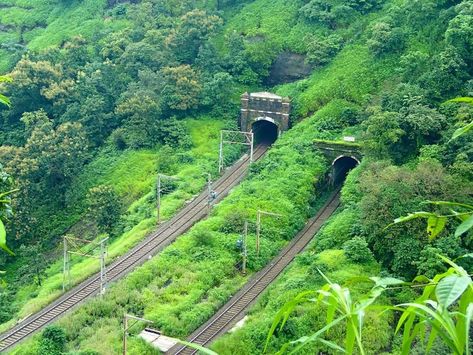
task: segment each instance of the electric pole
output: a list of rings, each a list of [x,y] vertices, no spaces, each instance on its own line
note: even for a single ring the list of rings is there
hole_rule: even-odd
[[[263,215],[275,217],[283,217],[281,216],[283,215],[270,212],[259,210],[257,212],[256,231],[256,252],[258,257],[260,253],[260,243],[261,225],[261,218]]]
[[[243,274],[246,274],[247,256],[247,245],[248,227],[248,221],[245,221],[244,227],[243,242],[242,244],[243,250],[242,270]]]
[[[63,238],[63,249],[64,247],[63,256],[63,282],[62,289],[64,293],[69,286],[70,274],[70,256],[68,252],[68,249],[67,238],[65,235]]]
[[[124,314],[123,322],[124,326],[123,337],[123,355],[127,355],[127,340],[128,330],[134,326],[134,325],[140,321],[146,323],[151,324],[154,322],[143,318],[141,318],[128,314]],[[135,322],[129,326],[127,321],[130,319],[135,321]]]
[[[163,191],[162,186],[162,180],[165,179],[172,180],[176,180],[176,178],[174,177],[161,174],[158,173],[157,180],[157,225],[159,225],[161,221],[161,195]]]
[[[250,148],[250,163],[254,162],[253,161],[254,145],[254,132],[246,132],[226,130],[222,130],[220,135],[219,156],[219,173],[223,172],[224,166],[224,152],[223,154],[224,143],[229,144],[235,144],[249,146]]]
[[[106,284],[106,263],[107,247],[106,243],[110,237],[107,237],[97,242],[96,241],[77,238],[67,235],[62,238],[64,238],[64,248],[63,255],[64,259],[63,264],[63,293],[69,288],[71,281],[70,271],[71,267],[71,255],[78,255],[84,257],[99,259],[100,267],[100,295],[105,294]],[[97,256],[95,252],[99,248],[99,255]]]

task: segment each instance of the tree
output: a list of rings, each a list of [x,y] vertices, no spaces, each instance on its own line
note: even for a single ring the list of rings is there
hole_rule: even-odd
[[[132,148],[154,147],[159,142],[157,138],[159,126],[162,119],[162,98],[159,97],[156,92],[159,88],[157,84],[161,78],[156,73],[146,70],[139,73],[140,81],[130,84],[128,90],[122,94],[115,109],[115,113],[120,119],[123,128],[122,132],[125,143]]]
[[[161,101],[164,108],[177,111],[187,111],[191,109],[195,109],[199,104],[199,98],[202,88],[197,74],[193,68],[189,65],[183,65],[175,67],[168,67],[164,68],[160,71],[161,79],[161,85],[162,89],[161,94]]]
[[[381,7],[381,6],[384,2],[384,0],[348,0],[348,5],[358,11],[362,13],[367,13],[375,10]]]
[[[390,22],[378,22],[371,25],[369,30],[370,36],[367,42],[368,47],[374,55],[379,57],[389,53],[398,52],[404,48],[405,42],[404,34],[402,29],[398,27],[394,27]]]
[[[166,39],[166,43],[173,52],[180,62],[190,64],[194,61],[197,56],[200,46],[221,27],[223,23],[222,19],[215,15],[209,15],[204,11],[196,9],[187,13],[180,18],[176,28],[172,29],[169,35]]]
[[[467,191],[471,190],[471,183],[467,182],[462,183],[447,173],[440,163],[433,161],[420,162],[415,168],[390,166],[386,163],[372,163],[358,179],[359,183],[359,189],[363,195],[359,205],[361,223],[363,227],[363,235],[366,239],[377,260],[388,270],[403,277],[412,278],[417,275],[416,266],[421,255],[421,251],[429,245],[429,240],[424,224],[414,220],[407,226],[397,224],[389,228],[385,229],[393,220],[414,210],[422,203],[427,200],[457,201],[461,199]],[[446,230],[441,234],[436,229],[437,235],[430,236],[444,239],[446,235]],[[469,242],[460,240],[460,247],[467,248]],[[439,243],[434,247],[443,248]],[[449,250],[442,250],[445,255]],[[455,258],[460,255],[450,255]]]
[[[309,42],[307,44],[308,51],[307,56],[307,60],[311,63],[317,66],[322,66],[330,62],[335,55],[340,51],[343,45],[343,40],[340,36],[336,35],[331,35],[324,38],[318,37],[310,37],[305,41]]]
[[[335,18],[332,12],[332,4],[325,0],[311,0],[310,2],[300,8],[299,13],[306,19],[313,22],[319,23],[330,26],[333,26]]]
[[[448,44],[445,49],[432,58],[433,64],[432,69],[423,75],[418,81],[428,90],[430,97],[437,100],[447,97],[454,97],[461,89],[470,76],[468,72],[468,67],[466,63],[458,49]]]
[[[354,262],[359,262],[361,263],[375,261],[372,254],[365,239],[361,237],[355,237],[344,243],[343,247],[346,257],[350,260]]]
[[[62,66],[58,64],[54,64],[46,60],[33,60],[27,57],[23,57],[16,65],[10,75],[13,80],[7,86],[8,92],[14,108],[9,113],[10,120],[14,121],[18,120],[23,112],[30,112],[43,109],[50,114],[53,110],[53,106],[63,106],[71,93],[75,85],[74,80],[65,77]]]
[[[47,261],[44,256],[40,241],[33,244],[23,244],[19,249],[19,257],[26,262],[18,268],[18,275],[24,283],[29,283],[32,281],[39,286],[43,285],[42,284],[42,280],[45,275],[45,270],[47,266]]]
[[[449,25],[445,35],[446,42],[457,49],[461,55],[463,59],[471,68],[473,52],[473,9],[468,2],[464,2],[454,7],[459,14],[449,22]]]
[[[372,108],[373,114],[363,124],[366,130],[365,136],[367,140],[367,148],[377,157],[393,159],[397,163],[404,162],[410,157],[417,154],[421,146],[428,143],[432,143],[441,137],[442,130],[447,126],[447,118],[442,114],[436,110],[422,103],[422,97],[403,97],[399,102],[390,98],[384,102],[384,106],[398,112],[384,111],[380,108]]]
[[[89,190],[87,197],[89,213],[99,229],[102,232],[110,233],[119,221],[122,208],[120,198],[111,186],[102,185],[94,187]]]
[[[251,85],[257,83],[259,80],[258,74],[248,65],[249,58],[243,38],[243,37],[235,31],[229,34],[226,38],[227,48],[228,46],[228,52],[224,58],[224,66],[227,70],[238,82]]]
[[[12,189],[12,180],[9,174],[4,171],[2,164],[0,164],[0,249],[2,249],[11,255],[13,255],[13,253],[7,245],[6,236],[6,230],[4,221],[13,216],[11,205],[11,194],[16,191]]]
[[[0,104],[7,105],[5,106],[10,106],[10,101],[5,95],[1,94],[0,95]],[[0,83],[3,82],[11,82],[11,79],[5,76],[0,76]]]

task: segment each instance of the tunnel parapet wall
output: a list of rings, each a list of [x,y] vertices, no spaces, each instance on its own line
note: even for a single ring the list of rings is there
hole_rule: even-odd
[[[338,158],[343,156],[352,157],[360,163],[363,157],[362,150],[362,145],[358,143],[339,141],[315,140],[314,143],[315,147],[320,150],[330,163],[333,163]]]
[[[267,92],[261,92],[257,93],[244,93],[241,97],[241,104],[240,125],[241,131],[250,132],[254,123],[261,120],[265,120],[274,123],[278,128],[278,133],[280,134],[289,129],[289,118],[291,106],[289,98],[279,96],[275,94]]]

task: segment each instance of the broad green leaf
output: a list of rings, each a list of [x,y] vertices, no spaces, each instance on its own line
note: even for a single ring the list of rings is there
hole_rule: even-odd
[[[413,282],[422,283],[429,283],[432,281],[424,275],[419,275],[414,278]]]
[[[394,223],[401,223],[415,219],[422,218],[428,218],[436,215],[432,213],[423,211],[421,211],[417,212],[411,213],[406,216],[395,219]]]
[[[463,276],[451,275],[441,280],[437,286],[435,291],[438,302],[445,308],[447,308],[457,300],[461,296],[468,286],[471,280],[468,276]]]
[[[370,278],[374,283],[375,281],[376,286],[385,287],[394,285],[405,284],[406,282],[402,280],[390,277],[386,277],[382,278],[378,277],[370,277]]]
[[[433,327],[430,331],[428,340],[426,348],[426,352],[429,353],[431,349],[434,344],[435,340],[436,339],[438,334],[436,329],[434,328]]]
[[[453,140],[457,138],[471,130],[473,127],[473,121],[471,122],[465,126],[460,128],[455,131],[451,139]]]
[[[351,322],[350,321],[347,325],[345,343],[346,353],[351,354],[353,353],[356,337],[356,330]]]
[[[469,343],[470,331],[471,323],[473,316],[473,303],[470,303],[468,307],[467,306],[465,321],[465,346],[466,354],[470,354],[470,348]]]
[[[455,232],[455,236],[457,237],[461,235],[466,232],[472,228],[473,228],[473,213],[469,218],[462,222],[457,228]]]
[[[447,201],[433,201],[429,200],[422,203],[423,204],[429,204],[441,206],[460,207],[464,207],[469,209],[473,209],[473,205],[469,205],[469,204],[455,202]]]
[[[315,333],[309,336],[305,336],[300,338],[297,340],[291,342],[290,344],[295,344],[300,343],[300,345],[295,348],[291,353],[291,354],[296,353],[298,353],[301,348],[302,348],[310,342],[321,341],[321,335],[325,333],[327,331],[332,328],[343,320],[346,319],[346,316],[343,316],[336,319],[330,323],[326,325]],[[332,343],[335,349],[339,350],[340,351],[345,352],[345,350],[341,348],[337,345]]]
[[[473,253],[469,253],[464,255],[463,255],[457,258],[457,259],[466,258],[473,258]]]
[[[417,212],[411,213],[406,216],[396,218],[393,223],[392,223],[385,227],[385,229],[386,229],[396,224],[403,223],[412,220],[422,218],[428,218],[432,216],[436,216],[435,214],[428,212],[422,211]]]
[[[469,215],[467,214],[457,212],[453,210],[450,210],[452,214],[452,215],[462,222],[463,222],[469,218]]]
[[[8,247],[6,243],[6,230],[3,222],[0,218],[0,248],[4,250],[11,255],[15,255],[14,254]]]
[[[267,347],[268,347],[272,337],[278,326],[282,329],[287,321],[290,315],[298,304],[308,301],[309,296],[313,296],[315,292],[311,291],[307,291],[299,294],[293,299],[285,304],[278,312],[275,317],[273,321],[272,325],[268,333],[265,346],[263,352],[266,352]]]
[[[2,198],[11,194],[20,190],[17,189],[14,189],[9,191],[1,193],[0,194],[0,198]]]
[[[434,239],[445,227],[447,221],[447,217],[433,215],[428,218],[427,231],[427,233],[429,237],[430,240]]]

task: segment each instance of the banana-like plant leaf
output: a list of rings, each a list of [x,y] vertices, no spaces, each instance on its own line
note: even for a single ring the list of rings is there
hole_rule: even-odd
[[[467,308],[466,312],[465,321],[465,341],[466,339],[465,346],[466,354],[470,354],[470,348],[469,343],[470,333],[471,323],[473,316],[473,303],[470,303]]]
[[[466,133],[472,129],[473,129],[473,121],[471,122],[465,126],[460,128],[455,131],[451,139],[452,140],[456,139],[462,135]]]
[[[426,218],[427,219],[432,216],[436,216],[435,214],[428,212],[422,211],[417,212],[411,213],[406,216],[396,218],[393,223],[392,223],[388,225],[383,229],[387,229],[396,224],[402,223],[416,219],[422,218]]]
[[[439,282],[436,288],[435,294],[440,305],[442,305],[446,309],[456,301],[463,293],[467,288],[471,280],[468,276],[451,275],[451,276],[446,277]]]
[[[3,222],[0,218],[0,248],[4,250],[11,255],[15,255],[14,254],[8,247],[6,243],[6,230]]]
[[[459,97],[446,101],[446,103],[464,103],[473,105],[473,97]]]
[[[434,201],[428,200],[420,204],[428,204],[440,206],[459,207],[464,207],[473,210],[473,206],[468,204],[461,203],[448,201]]]
[[[458,226],[455,232],[455,237],[457,237],[465,233],[472,228],[473,228],[473,214],[472,214],[464,221]]]
[[[0,82],[12,82],[12,78],[11,78],[7,76],[0,76]]]
[[[5,96],[1,94],[0,95],[0,103],[5,105],[9,107],[11,106],[11,103],[9,99]]]
[[[440,232],[442,232],[445,227],[447,221],[447,217],[433,215],[428,218],[427,229],[427,233],[429,237],[430,240],[434,239]]]
[[[20,190],[16,189],[14,189],[12,190],[0,193],[0,198],[2,198],[11,194]]]
[[[376,286],[383,287],[391,286],[395,285],[406,284],[406,282],[402,280],[391,277],[386,277],[382,278],[378,277],[370,277],[370,279],[374,282]]]

